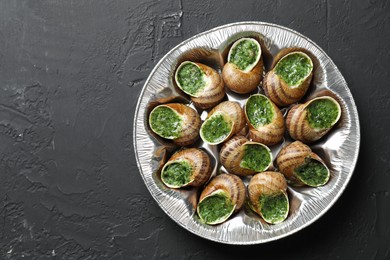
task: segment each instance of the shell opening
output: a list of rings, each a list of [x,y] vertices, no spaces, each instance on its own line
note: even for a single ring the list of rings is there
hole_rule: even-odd
[[[326,165],[318,160],[315,159],[310,157],[306,157],[304,163],[300,165],[294,169],[294,175],[303,183],[307,185],[312,187],[316,187],[321,186],[327,183],[330,177],[330,172]]]
[[[249,72],[256,66],[260,59],[261,55],[261,47],[258,41],[252,38],[241,38],[234,43],[230,49],[228,55],[228,62],[234,64],[241,70],[245,72]]]
[[[341,115],[341,109],[339,103],[334,99],[325,95],[324,97],[319,97],[312,100],[307,104],[305,108],[307,111],[307,115],[306,117],[309,124],[313,129],[328,129],[337,123]]]
[[[291,52],[279,60],[274,69],[276,75],[278,75],[289,87],[294,88],[299,87],[302,82],[309,76],[313,69],[313,63],[310,57],[306,54],[302,52]]]
[[[270,100],[265,96],[261,94],[257,94],[250,96],[247,101],[245,107],[245,112],[248,119],[254,128],[258,128],[268,124],[272,122],[273,119],[275,114],[274,109]]]
[[[200,135],[203,141],[209,144],[214,145],[224,142],[231,134],[234,127],[234,123],[226,113],[216,112],[207,119],[205,120],[200,129]]]
[[[244,154],[241,160],[240,166],[243,168],[251,170],[258,172],[266,171],[271,164],[272,162],[272,153],[270,149],[266,146],[260,143],[251,142],[247,142],[249,143],[244,144]]]
[[[189,61],[183,61],[179,66],[176,71],[175,76],[175,80],[178,87],[184,92],[189,95],[193,97],[199,97],[199,93],[205,89],[209,82],[205,74],[202,70],[196,63]]]
[[[288,214],[289,210],[289,201],[286,192],[281,191],[276,193],[269,195],[262,194],[259,198],[259,210],[262,217],[266,222],[272,224],[276,224],[281,222],[285,220]]]
[[[216,191],[207,196],[200,201],[197,208],[198,215],[203,222],[210,225],[219,224],[223,222],[230,217],[233,213],[236,207],[229,198],[227,194],[222,190],[216,190]]]
[[[149,116],[149,125],[153,132],[162,137],[168,139],[174,139],[179,138],[182,132],[182,122],[183,124],[182,116],[178,112],[171,108],[167,106],[163,105],[159,105],[153,109]]]
[[[178,188],[186,186],[192,182],[193,181],[192,176],[192,172],[193,170],[190,163],[186,160],[175,160],[177,161],[172,161],[165,164],[161,172],[161,179],[164,184],[170,188]]]

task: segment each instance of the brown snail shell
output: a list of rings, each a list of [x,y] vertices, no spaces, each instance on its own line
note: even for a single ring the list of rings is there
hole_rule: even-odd
[[[224,101],[212,109],[209,113],[205,121],[202,125],[200,131],[200,135],[204,142],[214,145],[221,143],[229,139],[230,137],[239,132],[243,129],[246,123],[244,112],[239,103],[232,101]],[[204,133],[202,129],[206,122],[214,116],[223,114],[224,119],[228,121],[231,125],[231,130],[228,136],[226,136],[223,140],[219,140],[218,142],[208,142],[204,136]]]
[[[341,109],[339,103],[333,98],[329,96],[322,96],[310,100],[303,104],[298,104],[293,106],[289,111],[286,118],[286,123],[287,129],[290,135],[293,139],[301,141],[305,143],[310,143],[318,140],[328,133],[332,128],[338,121],[341,115]],[[339,113],[336,119],[331,126],[332,127],[327,128],[317,129],[312,127],[307,119],[308,113],[306,108],[313,102],[322,99],[326,99],[330,100],[336,104]]]
[[[220,156],[219,156],[221,164],[223,165],[228,172],[241,176],[254,175],[257,171],[243,167],[241,164],[243,158],[245,154],[245,149],[247,145],[261,145],[269,151],[270,159],[268,165],[262,171],[267,170],[272,163],[272,154],[270,149],[266,146],[260,143],[255,142],[251,142],[246,138],[244,136],[240,136],[236,135],[227,141],[222,147],[220,151]]]
[[[248,185],[248,190],[249,204],[252,210],[262,217],[267,223],[274,224],[281,222],[287,217],[289,209],[288,197],[287,192],[287,183],[284,176],[281,173],[272,171],[268,171],[260,173],[253,176],[250,181]],[[260,202],[261,196],[271,196],[276,194],[282,194],[286,197],[287,201],[287,209],[282,219],[275,220],[267,219],[264,215],[262,211],[262,206]]]
[[[155,107],[150,114],[151,115],[156,108],[161,107],[166,107],[170,108],[176,112],[180,116],[182,120],[182,126],[181,124],[182,129],[178,137],[176,138],[169,137],[169,138],[160,135],[152,128],[150,120],[151,120],[151,116],[149,116],[149,124],[153,132],[162,137],[166,139],[170,139],[178,145],[182,146],[186,146],[192,144],[199,139],[199,131],[201,124],[200,116],[195,110],[183,104],[177,103],[171,103],[167,104],[160,105]]]
[[[249,128],[249,138],[254,141],[259,142],[268,146],[273,145],[281,141],[283,138],[285,130],[285,122],[282,114],[279,108],[270,100],[265,95],[259,94],[251,95],[246,102],[245,107],[245,112],[246,120],[248,124]],[[247,104],[250,99],[255,96],[261,96],[266,98],[271,104],[274,112],[274,116],[271,122],[268,124],[256,127],[250,122],[247,111]]]
[[[201,63],[188,61],[183,61],[179,66],[176,71],[175,76],[175,82],[178,87],[184,92],[190,96],[192,101],[196,107],[203,109],[207,109],[212,107],[218,104],[225,96],[224,83],[220,74],[212,68],[208,66]],[[190,62],[195,65],[204,73],[204,77],[206,84],[206,86],[195,94],[187,93],[182,87],[178,79],[178,73],[182,67]]]
[[[286,106],[297,102],[304,96],[308,89],[313,75],[313,62],[311,58],[305,52],[297,50],[297,48],[287,48],[280,51],[275,58],[273,69],[268,72],[265,76],[263,82],[263,87],[266,94],[276,105],[281,106]],[[290,86],[282,79],[275,73],[275,69],[278,63],[286,57],[292,54],[295,54],[298,53],[308,58],[311,63],[311,69],[310,74],[306,75],[302,82],[294,86]]]
[[[323,185],[327,183],[330,177],[330,172],[328,168],[324,162],[317,154],[313,153],[310,147],[306,145],[299,141],[296,141],[282,148],[278,155],[277,154],[276,160],[279,170],[292,184],[299,186],[306,185],[310,186],[315,187]],[[312,159],[317,161],[321,163],[326,168],[327,172],[326,179],[322,182],[315,185],[306,182],[297,176],[296,169],[306,163],[306,159]]]
[[[232,174],[228,174],[222,173],[222,174],[215,176],[206,186],[203,190],[200,196],[199,201],[197,208],[197,212],[202,221],[209,225],[217,224],[221,223],[225,221],[234,213],[239,211],[243,207],[245,199],[245,195],[246,191],[245,186],[242,181],[238,176]],[[217,194],[222,194],[227,197],[234,206],[232,211],[227,215],[221,218],[214,222],[208,222],[203,220],[199,211],[199,205],[207,198]]]
[[[184,149],[177,152],[170,158],[164,166],[161,171],[161,179],[164,184],[170,188],[179,188],[183,187],[190,186],[198,187],[206,183],[209,179],[211,175],[212,171],[211,161],[209,155],[204,151],[200,149],[196,148],[191,148],[187,149]],[[164,178],[164,172],[165,168],[173,163],[181,162],[183,161],[187,162],[191,168],[191,174],[190,178],[188,182],[181,185],[174,185],[167,182]]]
[[[226,86],[233,91],[237,93],[242,94],[248,93],[256,89],[260,83],[262,79],[263,71],[263,60],[261,56],[261,47],[257,40],[250,38],[241,38],[234,43],[230,49],[228,56],[228,62],[224,66],[222,72],[222,76]],[[230,62],[230,55],[232,50],[239,42],[245,40],[249,40],[257,44],[259,51],[256,64],[248,70],[243,70],[239,69],[236,65]]]

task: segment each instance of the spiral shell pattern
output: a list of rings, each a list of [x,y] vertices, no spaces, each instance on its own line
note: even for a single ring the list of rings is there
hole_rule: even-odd
[[[162,172],[163,172],[166,166],[174,162],[177,162],[185,160],[190,164],[191,168],[191,174],[189,182],[180,187],[172,187],[175,188],[179,188],[187,186],[191,186],[198,187],[206,183],[209,179],[211,175],[212,171],[211,161],[209,155],[204,151],[200,149],[196,148],[190,148],[188,149],[184,149],[177,152],[173,155],[163,167]],[[162,182],[169,187],[173,186],[165,182],[162,177]]]
[[[224,114],[228,115],[234,123],[232,135],[233,134],[240,132],[244,127],[246,123],[245,116],[244,112],[239,103],[234,101],[224,101],[212,109],[209,114],[208,117],[212,116],[213,114],[217,112],[221,112]]]
[[[326,165],[324,161],[316,154],[312,151],[310,147],[303,143],[299,141],[295,141],[284,147],[280,151],[276,158],[276,162],[278,166],[279,170],[287,179],[291,181],[292,184],[299,186],[306,185],[295,175],[295,169],[304,164],[306,159],[309,158],[313,159],[319,162],[325,166],[328,172],[328,176],[326,181],[326,183],[330,176],[329,170]]]
[[[249,183],[248,188],[248,194],[250,206],[257,214],[263,217],[261,209],[261,206],[259,202],[259,198],[263,195],[270,196],[275,194],[282,193],[288,198],[287,191],[287,183],[284,176],[281,173],[272,171],[267,171],[265,172],[259,173],[253,176]],[[288,217],[287,216],[288,210],[287,210],[286,214],[284,218]],[[263,220],[267,221],[266,219]]]
[[[241,94],[245,94],[250,92],[256,89],[259,85],[262,79],[263,75],[263,67],[264,67],[261,50],[261,47],[257,40],[250,38],[242,38],[234,43],[229,52],[229,56],[232,48],[234,48],[235,44],[242,40],[249,40],[257,43],[259,50],[259,59],[255,66],[249,71],[244,71],[238,68],[234,63],[228,62],[224,65],[222,72],[222,76],[226,86],[234,92]]]
[[[324,96],[322,97],[318,97],[310,100],[303,104],[298,104],[293,106],[289,111],[286,118],[286,123],[287,129],[290,135],[293,139],[298,140],[305,143],[311,143],[318,140],[328,133],[337,122],[341,115],[341,110],[340,106],[336,100],[329,96]],[[307,117],[308,113],[306,108],[311,104],[309,103],[319,99],[329,99],[333,101],[337,105],[339,113],[338,118],[330,128],[318,129],[313,128],[309,123]]]
[[[169,107],[176,111],[181,117],[183,121],[182,126],[182,131],[178,139],[173,139],[173,142],[181,146],[187,146],[192,144],[199,139],[199,131],[201,124],[200,116],[195,110],[183,104],[177,103],[173,103],[169,104],[164,104],[163,106]]]
[[[207,109],[213,107],[219,103],[223,99],[225,95],[224,84],[223,80],[220,74],[212,68],[208,66],[201,63],[185,61],[185,62],[181,63],[176,71],[175,78],[175,82],[178,87],[183,90],[179,83],[177,79],[177,74],[181,66],[187,63],[191,63],[196,65],[204,74],[206,82],[205,88],[194,95],[190,95],[192,101],[196,107],[203,109]]]
[[[238,212],[243,206],[245,199],[245,194],[246,190],[244,185],[242,181],[238,176],[231,174],[221,173],[223,174],[218,175],[211,179],[211,180],[206,186],[203,190],[200,196],[199,201],[200,202],[206,198],[206,197],[211,195],[215,192],[220,190],[224,192],[235,206],[235,211],[233,212]]]
[[[238,102],[229,101],[225,101],[219,104],[210,111],[205,121],[206,122],[209,118],[218,113],[223,115],[229,119],[230,119],[233,124],[232,129],[230,133],[222,142],[229,139],[230,137],[239,132],[244,128],[246,124],[245,115],[243,110]],[[202,132],[201,135],[202,137]]]
[[[227,171],[231,173],[244,176],[253,174],[254,171],[240,167],[240,162],[243,156],[244,152],[244,144],[249,140],[243,136],[234,136],[223,145],[220,152],[220,161]]]
[[[289,54],[298,53],[306,57],[313,63],[310,57],[306,54],[306,50],[299,48],[287,48],[280,51],[276,56],[271,70],[265,75],[263,82],[263,87],[266,94],[273,102],[279,106],[286,106],[294,103],[300,100],[304,96],[308,89],[312,79],[313,73],[313,67],[311,71],[299,85],[291,87],[282,80],[275,72],[275,68],[278,62],[282,59]]]
[[[223,165],[228,172],[241,176],[254,175],[256,171],[249,169],[241,167],[241,162],[245,154],[245,146],[248,144],[254,144],[263,145],[255,142],[251,142],[243,136],[236,135],[227,141],[222,147],[220,151],[220,156],[219,156],[221,164]],[[272,154],[270,151],[270,163],[267,168],[272,162]]]
[[[263,59],[261,58],[255,67],[249,72],[245,72],[241,70],[235,65],[231,63],[226,63],[223,68],[222,72],[222,76],[226,86],[227,87],[234,92],[241,94],[249,93],[255,90],[260,83],[263,77]]]

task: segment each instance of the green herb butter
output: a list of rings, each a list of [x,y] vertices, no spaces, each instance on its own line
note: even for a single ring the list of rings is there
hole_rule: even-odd
[[[274,112],[273,107],[270,101],[265,96],[261,95],[252,95],[248,100],[245,107],[248,118],[251,124],[256,128],[269,124],[272,120],[274,115]]]
[[[247,68],[255,63],[259,54],[259,48],[257,44],[251,40],[242,40],[231,50],[230,57],[230,62],[234,64],[241,70],[246,70]]]
[[[205,198],[205,199],[200,202],[198,212],[201,218],[202,219],[207,223],[212,223],[224,218],[226,218],[230,215],[233,210],[234,205],[232,203],[227,197],[222,194],[216,194]]]
[[[310,103],[307,108],[308,113],[307,114],[307,118],[309,123],[311,127],[318,129],[324,129],[332,127],[335,122],[337,118],[339,113],[338,106],[332,101],[328,99],[319,99]]]
[[[327,168],[320,162],[311,158],[305,158],[305,163],[297,167],[294,171],[295,175],[304,183],[307,185],[315,187],[318,186],[325,184],[328,180],[329,178],[329,174]]]
[[[191,165],[186,161],[179,161],[171,163],[165,167],[162,173],[162,178],[166,184],[173,186],[178,187],[179,187],[184,185],[190,182],[191,172],[192,172]]]
[[[268,149],[261,145],[255,144],[249,144],[245,145],[244,155],[241,161],[240,166],[247,169],[253,170],[259,172],[266,170],[267,166],[270,164],[271,160],[271,155]]]
[[[168,107],[163,106],[159,106],[153,110],[151,114],[149,123],[151,127],[154,132],[162,137],[169,139],[174,139],[179,137],[181,133],[182,129],[182,119],[175,111]]]
[[[275,194],[269,195],[264,195],[260,196],[259,200],[260,206],[260,210],[264,219],[268,222],[272,223],[276,223],[280,222],[284,220],[288,211],[288,200],[284,193],[280,192]]]
[[[308,57],[299,53],[294,53],[289,55],[288,55],[281,59],[277,64],[275,68],[275,72],[286,84],[290,86],[294,86],[302,82],[310,73],[312,69],[312,64]]]
[[[219,114],[219,115],[212,116],[204,122],[201,129],[203,138],[208,142],[211,143],[217,143],[221,142],[228,137],[232,129],[232,126],[225,119],[223,115]]]
[[[192,63],[186,63],[186,64],[182,66],[179,70],[177,75],[177,79],[180,85],[184,92],[190,95],[195,95],[205,87],[206,83],[203,77],[205,75],[199,67]]]

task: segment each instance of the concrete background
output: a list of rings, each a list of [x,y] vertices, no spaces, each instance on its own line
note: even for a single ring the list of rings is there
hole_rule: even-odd
[[[0,0],[0,259],[231,259],[249,256],[277,259],[390,259],[390,111],[390,3],[385,0],[338,1],[334,0],[292,1],[287,0],[247,1],[191,1],[185,0],[163,1],[38,1],[22,1]],[[275,23],[294,29],[313,40],[328,53],[340,70],[348,83],[358,108],[362,135],[360,156],[353,178],[338,202],[318,221],[292,236],[266,244],[250,246],[233,246],[218,244],[196,236],[177,225],[161,210],[144,185],[135,162],[132,139],[133,116],[138,95],[149,73],[162,56],[180,42],[202,31],[227,23],[251,20]]]

